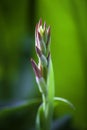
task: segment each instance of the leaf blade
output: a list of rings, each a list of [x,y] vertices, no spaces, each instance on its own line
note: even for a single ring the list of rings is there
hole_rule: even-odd
[[[72,108],[75,110],[75,108],[73,104],[71,102],[64,98],[60,97],[54,97],[54,101],[61,101],[67,104]]]

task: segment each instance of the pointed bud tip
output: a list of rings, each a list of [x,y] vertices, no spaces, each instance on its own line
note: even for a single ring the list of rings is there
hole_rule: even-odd
[[[40,18],[38,25],[41,26],[42,24],[42,18]]]
[[[51,27],[49,26],[47,30],[48,35],[50,35],[50,33]]]
[[[35,62],[31,57],[31,61],[30,59],[33,69],[35,68]]]
[[[46,29],[46,22],[44,22],[44,29]]]
[[[36,77],[41,78],[42,76],[40,71],[37,65],[33,59],[31,57],[31,61],[34,72],[36,76]]]
[[[31,58],[31,62],[33,69],[36,69],[37,66],[34,60]]]
[[[31,64],[33,59],[32,58],[31,59],[30,58]]]
[[[41,36],[40,32],[38,32],[38,36],[39,40],[41,40]]]
[[[50,42],[50,29],[51,31],[50,27],[50,25],[47,30],[47,41],[46,46],[48,46]]]
[[[42,53],[40,49],[36,46],[36,51],[39,57],[41,57]]]
[[[37,34],[38,28],[38,24],[36,24],[35,31],[35,36]]]

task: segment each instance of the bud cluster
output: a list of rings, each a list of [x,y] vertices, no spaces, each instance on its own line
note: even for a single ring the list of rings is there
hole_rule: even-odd
[[[36,81],[38,85],[40,91],[42,95],[43,102],[39,108],[37,113],[36,124],[37,130],[50,130],[51,128],[52,119],[54,108],[54,102],[58,102],[59,104],[59,100],[60,101],[64,102],[68,104],[73,108],[74,108],[73,104],[72,104],[67,100],[63,98],[59,97],[54,97],[55,93],[54,86],[55,86],[54,81],[54,73],[52,64],[52,60],[50,54],[50,27],[47,28],[45,21],[43,26],[42,24],[42,20],[40,18],[40,20],[36,26],[35,31],[35,48],[38,59],[38,66],[36,63],[32,58],[31,60],[32,66],[36,77]],[[43,119],[45,120],[42,120],[42,111],[43,113]]]
[[[47,26],[45,22],[44,21],[44,25],[42,25],[42,20],[40,19],[36,26],[35,31],[35,47],[36,53],[38,57],[38,66],[32,58],[31,60],[32,66],[35,74],[37,83],[39,87],[40,92],[46,94],[47,90],[47,82],[48,70],[50,58],[50,27],[47,28]]]

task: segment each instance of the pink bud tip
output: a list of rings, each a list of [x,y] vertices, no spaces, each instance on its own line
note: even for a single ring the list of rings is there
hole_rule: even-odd
[[[35,73],[36,77],[41,78],[42,77],[41,72],[38,67],[34,60],[32,58],[31,60],[32,66]]]
[[[42,24],[42,19],[40,17],[39,24],[38,22],[39,28]]]
[[[39,32],[38,33],[38,39],[41,40],[41,36]]]
[[[47,30],[48,37],[49,35],[50,37],[50,29],[51,31],[50,25]]]
[[[42,54],[42,53],[40,49],[36,46],[36,51],[39,56],[40,58]]]

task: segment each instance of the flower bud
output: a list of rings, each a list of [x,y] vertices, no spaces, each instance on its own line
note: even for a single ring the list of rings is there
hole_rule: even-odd
[[[46,44],[47,52],[51,51],[50,50],[50,25],[47,30],[47,40]]]
[[[35,73],[36,77],[41,78],[42,76],[41,72],[37,65],[33,59],[31,59],[32,66]]]
[[[42,53],[40,49],[36,46],[35,49],[36,47],[36,52],[39,58],[40,56],[41,58]]]
[[[44,22],[44,26],[43,29],[44,27],[44,31],[43,38],[46,45],[47,42],[47,33],[46,22]]]
[[[44,30],[46,30],[46,22],[44,22]]]
[[[45,56],[43,55],[41,55],[40,60],[41,58],[41,62],[44,67],[47,67],[47,60]]]
[[[47,39],[47,43],[46,44],[48,45],[50,41],[50,25],[47,30],[47,36],[48,34]]]
[[[32,66],[36,76],[36,80],[39,87],[41,93],[46,94],[47,90],[47,82],[46,84],[47,80],[49,67],[50,62],[49,64],[50,60],[50,25],[47,29],[46,23],[45,21],[43,27],[42,24],[42,20],[41,18],[36,26],[35,31],[35,47],[37,55],[39,59],[38,67],[34,60],[31,59]]]
[[[46,54],[46,45],[43,39],[43,37],[42,37],[40,32],[38,32],[37,36],[38,34],[38,40],[40,47],[41,51],[45,54]]]
[[[38,37],[38,25],[37,23],[35,30],[35,46],[39,46],[37,47],[40,48],[40,43]]]
[[[47,67],[47,61],[46,57],[42,54],[41,50],[37,47],[36,46],[36,50],[37,54],[41,61],[42,65],[42,66]]]
[[[43,77],[40,78],[36,77],[36,81],[39,87],[40,92],[46,95],[47,91],[46,83]]]
[[[40,18],[38,25],[39,27],[42,26],[42,19]]]

